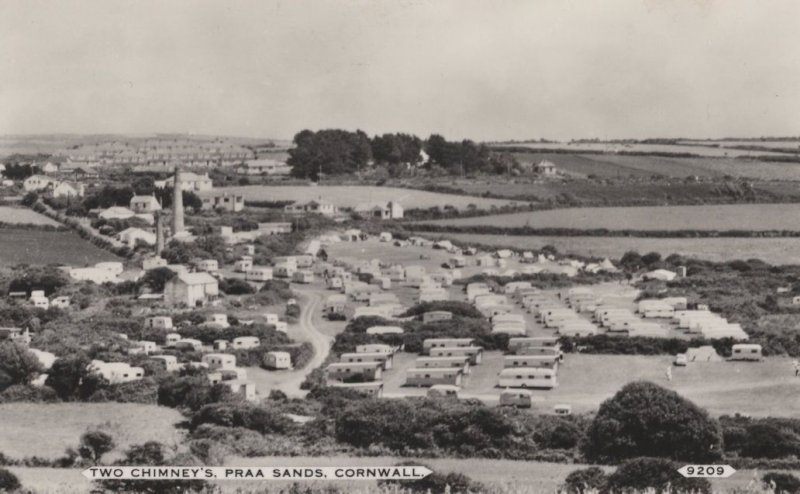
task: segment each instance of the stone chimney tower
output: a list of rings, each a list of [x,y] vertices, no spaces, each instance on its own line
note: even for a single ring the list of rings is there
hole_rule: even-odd
[[[156,256],[160,256],[165,246],[164,234],[163,221],[163,217],[161,211],[156,211]]]
[[[172,235],[176,236],[184,231],[184,214],[182,198],[182,188],[180,167],[176,166],[175,169],[173,191],[173,212]]]

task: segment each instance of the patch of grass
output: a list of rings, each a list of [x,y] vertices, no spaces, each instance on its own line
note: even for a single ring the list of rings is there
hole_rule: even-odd
[[[0,431],[0,452],[14,459],[35,456],[52,459],[62,456],[66,448],[76,446],[81,435],[89,429],[101,429],[113,435],[117,447],[114,452],[121,452],[131,445],[154,440],[170,445],[177,443],[180,435],[174,426],[183,419],[179,412],[171,408],[134,404],[108,403],[64,403],[50,404],[28,403],[0,404],[0,423],[4,424]]]

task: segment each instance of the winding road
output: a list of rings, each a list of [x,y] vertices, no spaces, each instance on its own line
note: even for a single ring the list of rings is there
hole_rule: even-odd
[[[313,346],[314,354],[310,360],[301,368],[287,371],[270,371],[253,367],[248,368],[248,378],[256,384],[257,391],[262,397],[266,397],[272,389],[282,390],[288,397],[304,397],[307,391],[301,390],[300,386],[310,372],[321,366],[328,356],[334,338],[321,332],[315,323],[315,317],[319,314],[319,310],[322,303],[322,294],[316,289],[293,287],[301,305],[301,313],[297,323],[289,326],[288,334],[290,338],[298,342],[309,342]]]

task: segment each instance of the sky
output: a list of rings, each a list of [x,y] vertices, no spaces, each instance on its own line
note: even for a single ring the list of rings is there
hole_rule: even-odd
[[[225,0],[82,0],[76,1],[0,0],[0,134],[173,132],[290,139],[298,130],[330,128],[361,129],[368,133],[403,132],[480,140],[533,139],[764,136],[800,135],[800,2],[793,0],[579,0]]]

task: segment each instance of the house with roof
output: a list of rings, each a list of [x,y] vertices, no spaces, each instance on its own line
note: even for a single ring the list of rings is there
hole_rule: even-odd
[[[251,175],[249,176],[264,175],[268,176],[275,175],[288,175],[292,168],[284,162],[271,159],[257,159],[248,161],[239,165],[235,168],[235,172],[240,175]]]
[[[98,215],[98,217],[106,220],[121,219],[121,220],[128,219],[134,216],[136,214],[131,210],[121,206],[113,206],[101,211]]]
[[[355,211],[371,218],[383,220],[394,219],[402,219],[404,214],[404,209],[397,201],[390,201],[386,203],[372,204],[363,203],[356,206]]]
[[[202,205],[202,210],[214,210],[221,209],[232,212],[238,212],[244,209],[245,203],[243,195],[224,191],[212,191],[214,192],[206,193],[201,195]]]
[[[60,166],[55,163],[48,161],[48,162],[41,166],[40,169],[42,173],[49,174],[56,173],[59,171],[59,167]]]
[[[57,198],[64,197],[83,197],[85,193],[85,185],[79,182],[71,181],[63,181],[59,182],[54,182],[54,185],[52,193],[53,197]]]
[[[326,216],[335,216],[338,212],[338,208],[332,203],[318,199],[319,200],[314,200],[304,203],[296,203],[285,206],[285,212],[292,214],[320,214]]]
[[[136,195],[130,199],[130,209],[136,213],[153,213],[162,209],[161,205],[155,197],[151,195]]]
[[[23,187],[26,192],[39,191],[46,190],[58,182],[49,176],[36,174],[26,178],[23,182]]]
[[[133,248],[139,243],[143,243],[151,246],[156,244],[156,234],[136,227],[131,227],[121,231],[118,235],[118,239],[122,242],[128,245],[128,247]]]
[[[216,299],[219,295],[218,280],[206,272],[198,272],[196,273],[179,273],[167,282],[164,289],[164,304],[172,306],[183,304],[190,307],[202,306]]]
[[[557,175],[558,171],[556,166],[551,162],[547,160],[543,160],[538,163],[534,166],[534,170],[536,174],[547,176],[553,176]]]
[[[181,189],[185,191],[199,192],[204,191],[209,191],[213,189],[213,183],[208,174],[209,173],[202,174],[202,175],[190,172],[180,172],[181,184]],[[171,187],[174,182],[175,177],[173,175],[164,180],[154,182],[156,187],[160,188]]]

